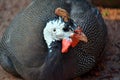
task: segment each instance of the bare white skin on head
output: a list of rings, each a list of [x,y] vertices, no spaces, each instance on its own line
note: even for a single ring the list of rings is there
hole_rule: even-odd
[[[66,32],[62,29],[65,27],[65,23],[61,20],[61,17],[58,18],[60,19],[49,21],[46,25],[43,32],[44,38],[47,44],[48,48],[50,48],[50,44],[56,40],[62,40],[64,38],[68,38],[71,39],[69,38],[72,34],[73,36],[73,31],[70,30]]]

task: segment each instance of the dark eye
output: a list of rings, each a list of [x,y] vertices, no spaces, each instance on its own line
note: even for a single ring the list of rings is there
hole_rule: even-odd
[[[65,27],[64,26],[63,31],[68,32],[69,31],[69,27]]]
[[[55,32],[56,30],[54,27],[53,31]]]

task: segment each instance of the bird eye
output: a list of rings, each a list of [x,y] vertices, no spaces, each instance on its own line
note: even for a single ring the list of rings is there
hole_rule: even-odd
[[[56,32],[56,29],[54,27],[53,32]]]

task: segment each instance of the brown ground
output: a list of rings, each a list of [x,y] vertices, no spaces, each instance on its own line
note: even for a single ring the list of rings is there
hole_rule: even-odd
[[[100,10],[103,16],[107,26],[108,30],[109,39],[107,47],[105,54],[105,55],[96,67],[88,73],[84,75],[79,79],[77,79],[75,80],[80,80],[80,79],[82,80],[120,80],[120,9],[104,8],[98,7]],[[21,10],[31,2],[28,0],[0,0],[0,35],[2,35],[4,31],[11,21],[20,10]],[[18,79],[14,77],[6,72],[0,67],[0,80],[20,80],[22,79]]]

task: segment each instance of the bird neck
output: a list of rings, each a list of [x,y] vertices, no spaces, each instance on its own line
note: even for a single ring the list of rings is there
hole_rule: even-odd
[[[48,55],[46,58],[46,63],[51,63],[55,62],[55,64],[58,60],[59,62],[59,58],[60,60],[62,55],[61,52],[61,48],[62,46],[61,41],[55,41],[50,44],[51,47],[47,49],[49,50]]]
[[[62,65],[63,67],[62,62],[61,58],[62,60],[61,48],[61,42],[60,41],[56,41],[51,43],[51,48],[50,46],[49,51],[44,63],[41,68],[42,72],[41,70],[41,75],[49,75],[47,77],[51,78],[55,78],[56,76],[56,80],[60,75],[62,77],[59,79],[62,80],[64,79],[60,79],[63,78],[62,75],[63,77],[63,72]],[[52,80],[54,79],[50,79],[48,80]]]

